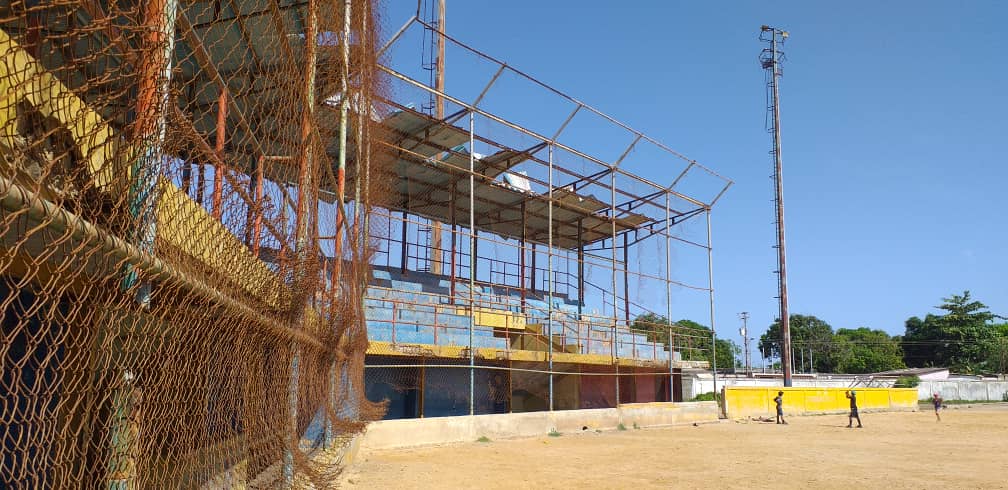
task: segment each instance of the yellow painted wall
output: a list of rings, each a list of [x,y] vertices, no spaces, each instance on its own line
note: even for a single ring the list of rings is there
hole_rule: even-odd
[[[773,400],[779,390],[784,392],[783,411],[787,414],[841,413],[849,411],[849,401],[844,394],[849,388],[785,387],[726,387],[724,391],[726,411],[726,416],[730,418],[742,418],[752,416],[775,416],[775,404]],[[853,388],[857,393],[858,406],[860,410],[915,410],[917,406],[917,390],[913,388]]]
[[[16,125],[16,102],[26,102],[34,107],[43,115],[58,120],[72,135],[91,175],[97,188],[110,192],[123,192],[129,177],[130,151],[125,148],[118,148],[122,143],[117,139],[111,126],[97,113],[92,110],[54,76],[48,72],[12,38],[4,31],[0,29],[0,96],[3,100],[0,104],[0,146],[9,150],[16,147],[12,141]]]
[[[524,330],[526,327],[524,316],[503,310],[477,307],[473,309],[473,317],[476,325],[507,329]],[[459,315],[469,315],[469,309],[465,308],[459,308],[454,312]]]
[[[162,176],[158,182],[160,198],[157,204],[157,240],[174,246],[207,265],[213,270],[227,277],[247,291],[274,307],[283,307],[290,299],[288,289],[272,271],[261,261],[232,233],[213,217],[200,205]]]

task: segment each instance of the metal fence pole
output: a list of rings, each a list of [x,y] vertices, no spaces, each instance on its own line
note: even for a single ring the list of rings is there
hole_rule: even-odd
[[[350,15],[350,0],[346,0],[344,6],[344,23],[340,41],[342,53],[343,70],[341,76],[341,97],[339,131],[338,176],[340,188],[339,205],[343,205],[342,184],[344,178],[347,154],[348,113],[349,106],[348,81],[347,76],[349,69]],[[326,413],[325,448],[331,448],[334,440],[331,417],[335,413],[336,407],[335,385],[336,367],[334,358],[329,370],[329,391],[331,395],[329,400],[330,406]],[[332,270],[331,287],[336,290],[341,273],[342,256],[338,249],[334,256],[334,266]],[[309,7],[308,32],[312,35],[311,44],[317,42],[313,36],[316,29],[316,14],[313,1]],[[356,185],[355,202],[355,226],[360,192],[360,172],[358,171],[355,179]],[[338,226],[335,232],[338,236],[342,232]],[[357,134],[361,134],[362,127],[359,125]],[[361,144],[359,135],[357,144],[359,149]],[[357,158],[357,165],[359,170],[360,158]],[[337,221],[346,225],[345,219]],[[314,58],[308,61],[314,66]],[[310,52],[314,55],[314,48]]]
[[[674,401],[673,389],[674,383],[674,376],[673,359],[674,353],[672,345],[672,324],[671,291],[671,273],[670,269],[671,265],[671,241],[670,230],[671,222],[670,199],[670,195],[667,191],[665,194],[665,210],[666,218],[665,237],[666,247],[665,260],[666,311],[668,326],[668,336],[667,343],[669,355],[669,402]]]
[[[288,387],[288,393],[289,429],[287,446],[284,452],[283,473],[285,488],[294,488],[294,452],[298,447],[298,437],[297,432],[298,414],[299,364],[299,350],[297,346],[292,343],[292,354],[290,366],[290,379]]]
[[[610,209],[611,233],[611,259],[612,267],[611,272],[613,303],[613,309],[612,336],[611,342],[612,346],[612,356],[615,367],[615,385],[616,405],[619,406],[620,396],[619,361],[617,335],[617,319],[618,315],[617,281],[616,275],[617,267],[616,242],[616,190],[615,192],[616,180],[615,175],[616,169],[611,167],[610,171],[611,203]]]
[[[476,264],[476,242],[474,204],[474,166],[475,162],[474,147],[474,113],[469,110],[469,217],[470,239],[470,268],[469,281],[470,303],[469,328],[469,357],[470,373],[469,386],[470,390],[469,403],[469,415],[475,415],[474,404],[474,359],[473,342],[475,315],[474,287]]]
[[[554,149],[552,143],[548,147],[548,192],[549,196],[548,211],[548,247],[547,251],[548,267],[548,309],[547,332],[548,363],[549,377],[549,410],[554,411],[554,386],[553,363],[553,321],[554,309],[553,300],[555,279],[553,275],[553,162],[553,155]]]
[[[716,335],[713,280],[712,265],[712,250],[711,227],[711,212],[709,207],[706,212],[707,232],[708,271],[709,285],[708,289],[709,293],[710,317],[710,323],[712,339],[712,357],[713,383],[715,398],[717,397],[717,370]]]
[[[142,251],[153,254],[157,230],[158,181],[163,173],[164,159],[163,148],[167,127],[166,114],[168,108],[178,4],[178,0],[149,0],[144,7],[143,22],[148,30],[143,46],[149,50],[147,61],[141,68],[140,88],[137,97],[135,125],[141,134],[142,153],[132,162],[134,180],[129,187],[129,215],[137,221],[130,240]],[[130,464],[130,455],[135,449],[130,425],[135,401],[134,375],[126,365],[118,365],[122,380],[112,392],[113,418],[108,430],[110,445],[108,488],[114,490],[132,488],[135,484],[135,471]],[[124,275],[120,287],[125,292],[137,284],[139,279],[136,266],[127,263],[124,267]],[[135,293],[135,300],[143,310],[150,306],[151,283],[143,280]]]

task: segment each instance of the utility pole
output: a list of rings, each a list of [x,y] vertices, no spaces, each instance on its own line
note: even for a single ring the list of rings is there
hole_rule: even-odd
[[[778,47],[778,43],[782,44],[789,36],[788,32],[764,24],[761,28],[760,40],[769,43],[771,47],[762,49],[760,57],[761,65],[767,74],[771,105],[768,109],[772,115],[773,153],[774,159],[775,205],[776,213],[778,266],[779,304],[782,340],[781,350],[784,386],[788,387],[792,386],[791,345],[788,308],[784,214],[779,102],[778,80],[782,73],[780,66],[782,54]]]
[[[445,36],[436,32],[430,34],[437,36],[437,57],[434,61],[434,89],[437,93],[434,103],[434,117],[439,121],[445,119],[445,98],[439,95],[445,93]],[[430,259],[430,272],[436,275],[442,274],[444,270],[442,263],[442,225],[438,220],[430,224],[430,250],[428,251]],[[445,33],[445,0],[437,0],[437,29]]]
[[[745,371],[748,377],[752,375],[752,371],[750,361],[749,339],[747,335],[747,321],[749,317],[749,312],[742,312],[738,314],[743,324],[740,333],[743,339],[744,349]]]

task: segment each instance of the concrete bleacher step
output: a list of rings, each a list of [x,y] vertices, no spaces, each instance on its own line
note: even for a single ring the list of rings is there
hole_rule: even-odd
[[[423,290],[422,284],[393,279],[391,282],[393,288],[397,290],[411,291],[422,292]]]
[[[579,347],[576,342],[567,342],[564,336],[560,334],[553,334],[553,340],[554,348],[559,349],[563,352],[570,353],[579,353]]]
[[[374,307],[369,306],[365,308],[365,320],[393,320],[393,310],[388,308]]]

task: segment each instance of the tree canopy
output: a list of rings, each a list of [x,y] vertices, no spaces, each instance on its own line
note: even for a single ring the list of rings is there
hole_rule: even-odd
[[[958,372],[969,373],[1000,370],[1001,366],[997,365],[995,353],[1002,349],[1003,327],[993,324],[994,320],[1001,317],[990,312],[985,304],[973,299],[968,290],[959,295],[954,293],[935,308],[945,311],[943,315],[927,314],[924,319],[915,316],[906,320],[903,339],[904,359],[907,365],[913,367],[942,366]]]
[[[682,360],[706,360],[713,366],[713,360],[711,345],[711,329],[707,326],[688,319],[682,319],[673,323],[670,329],[668,319],[664,316],[651,313],[647,313],[637,317],[631,326],[632,330],[645,334],[649,342],[658,342],[668,346],[671,332],[674,350],[682,353]],[[718,369],[737,366],[737,357],[741,350],[732,340],[718,338],[716,342],[716,352]]]
[[[799,349],[806,354],[811,349],[811,356],[814,370],[821,372],[833,372],[834,369],[830,359],[830,346],[833,339],[833,329],[828,323],[812,315],[792,314],[789,322],[793,355],[800,356]],[[781,323],[778,319],[768,327],[767,332],[761,336],[758,344],[760,351],[767,354],[771,357],[780,357],[782,341]]]
[[[858,374],[881,372],[904,368],[903,353],[898,339],[881,330],[874,330],[864,327],[854,329],[837,329],[834,339],[832,353],[832,362],[836,372]]]
[[[796,367],[801,363],[800,358],[810,359],[814,371],[819,372],[846,373],[859,374],[886,371],[905,367],[902,360],[902,352],[898,340],[881,330],[874,330],[864,327],[853,329],[840,329],[835,332],[827,322],[812,315],[790,315],[792,350]],[[759,346],[762,351],[768,353],[773,357],[779,357],[781,353],[781,326],[779,321],[775,321],[760,338]]]

